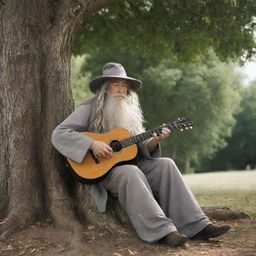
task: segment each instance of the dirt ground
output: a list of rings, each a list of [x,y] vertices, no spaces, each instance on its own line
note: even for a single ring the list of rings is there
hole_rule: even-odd
[[[129,256],[133,255],[142,256],[160,256],[167,255],[180,256],[187,255],[196,256],[200,255],[215,256],[229,256],[233,255],[246,256],[251,256],[256,255],[256,220],[244,220],[228,222],[232,227],[230,231],[219,238],[206,241],[189,241],[185,247],[181,248],[171,248],[165,245],[157,244],[148,244],[140,240],[135,233],[131,235],[115,236],[108,233],[97,230],[94,226],[90,226],[86,227],[82,235],[82,243],[73,235],[66,231],[54,228],[48,222],[42,222],[31,226],[25,230],[15,234],[5,241],[0,242],[0,256],[7,256],[82,256],[86,255],[109,256]],[[222,224],[220,221],[218,224]]]

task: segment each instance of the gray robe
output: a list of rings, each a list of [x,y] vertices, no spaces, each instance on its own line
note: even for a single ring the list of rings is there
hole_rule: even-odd
[[[158,146],[153,152],[149,153],[147,146],[148,140],[138,143],[139,157],[136,158],[136,165],[132,165],[128,164],[120,166],[114,167],[105,179],[95,184],[89,185],[89,190],[98,210],[103,213],[106,209],[107,197],[107,191],[118,197],[120,203],[127,213],[136,231],[142,240],[149,242],[153,242],[176,230],[190,237],[196,234],[210,223],[208,219],[202,211],[194,197],[184,182],[180,173],[174,162],[170,158],[160,158],[160,147]],[[55,147],[62,155],[79,163],[81,163],[91,144],[94,140],[81,134],[78,132],[85,131],[95,132],[92,126],[92,121],[95,117],[96,107],[95,108],[96,98],[92,98],[79,107],[59,125],[54,130],[52,136],[52,142]]]

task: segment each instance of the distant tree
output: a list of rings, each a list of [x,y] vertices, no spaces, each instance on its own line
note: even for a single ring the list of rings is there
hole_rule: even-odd
[[[242,98],[241,103],[241,109],[240,113],[235,116],[237,122],[232,132],[232,136],[227,139],[227,146],[218,152],[210,161],[206,162],[207,169],[217,170],[236,169],[247,169],[245,168],[256,169],[256,149],[255,145],[256,131],[256,80],[250,86],[241,89],[241,94]]]
[[[174,62],[167,60],[154,67],[150,67],[143,72],[142,78],[145,85],[140,92],[143,108],[145,111],[145,115],[151,126],[155,126],[165,122],[169,122],[175,120],[179,117],[190,117],[194,122],[193,130],[180,134],[175,130],[170,138],[162,143],[164,154],[176,158],[176,161],[183,166],[188,165],[188,159],[192,160],[196,162],[203,157],[209,157],[217,150],[226,145],[225,138],[231,135],[231,131],[235,123],[234,115],[238,109],[239,101],[239,95],[237,90],[238,84],[235,83],[237,80],[233,65],[220,62],[217,58],[212,55],[202,58],[202,62],[184,67],[178,65]]]
[[[89,80],[90,82],[91,73],[89,72],[81,72],[81,69],[84,63],[85,63],[86,57],[85,55],[81,55],[83,56],[72,57],[71,62],[71,83],[73,95],[76,107],[78,106],[88,98],[92,96],[93,95],[90,91],[88,86]]]
[[[126,70],[128,75],[137,77],[142,75],[142,71],[146,68],[150,66],[155,65],[160,62],[154,55],[146,57],[140,55],[136,55],[130,51],[124,52],[119,49],[112,47],[106,47],[102,49],[97,48],[89,53],[87,57],[85,62],[81,67],[81,72],[84,74],[90,72],[92,77],[96,77],[102,75],[102,68],[105,63],[110,62],[115,62],[122,63]]]

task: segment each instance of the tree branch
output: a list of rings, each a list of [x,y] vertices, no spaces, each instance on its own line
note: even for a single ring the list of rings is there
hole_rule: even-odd
[[[54,24],[68,25],[68,23],[71,23],[75,25],[82,22],[86,16],[90,15],[93,13],[98,11],[106,6],[118,1],[119,0],[64,0],[62,1],[57,1],[52,4],[54,4],[55,14],[56,14]]]
[[[121,1],[119,0],[95,0],[97,1],[91,0],[93,1],[89,1],[88,7],[87,14],[91,14],[98,11],[106,6],[115,3],[113,2]],[[85,2],[81,0],[80,0],[80,2]]]
[[[63,0],[61,1],[54,1],[52,2],[53,12],[52,29],[53,27],[52,33],[56,33],[61,30],[62,32],[66,28],[71,26],[74,29],[80,24],[84,21],[85,18],[93,13],[98,11],[106,6],[115,2],[119,0]]]

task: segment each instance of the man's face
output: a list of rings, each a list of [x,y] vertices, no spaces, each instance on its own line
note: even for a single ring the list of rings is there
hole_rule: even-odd
[[[116,78],[111,80],[110,81],[107,88],[107,94],[110,96],[117,94],[122,94],[125,96],[118,96],[119,99],[123,98],[128,95],[129,84],[127,80],[123,79]]]

